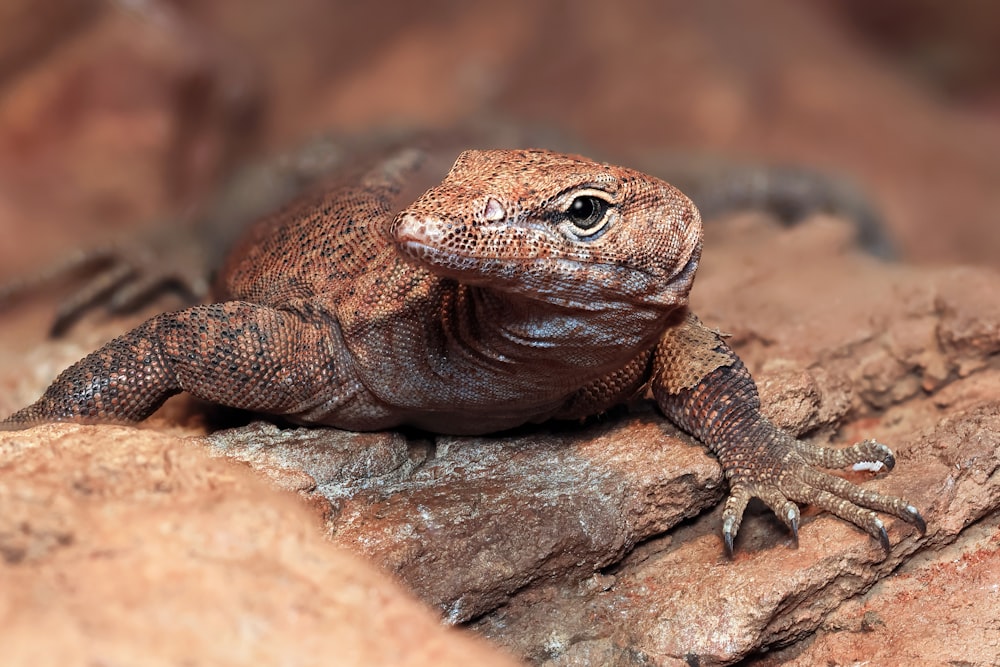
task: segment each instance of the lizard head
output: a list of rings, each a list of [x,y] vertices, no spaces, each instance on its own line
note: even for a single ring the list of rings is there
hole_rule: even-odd
[[[403,256],[436,275],[563,306],[594,310],[624,305],[669,310],[686,303],[700,256],[702,240],[701,217],[692,202],[673,186],[640,172],[543,150],[492,150],[463,152],[441,184],[429,190],[397,215],[389,232]]]

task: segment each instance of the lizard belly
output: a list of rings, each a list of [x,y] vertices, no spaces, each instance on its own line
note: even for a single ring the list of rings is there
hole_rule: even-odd
[[[440,434],[459,435],[479,435],[510,429],[529,423],[543,422],[559,413],[568,400],[564,397],[549,399],[508,401],[508,405],[485,401],[482,396],[468,397],[464,400],[421,402],[416,396],[411,400],[398,401],[407,398],[404,394],[395,393],[392,404],[367,390],[362,389],[347,397],[342,395],[289,417],[293,421],[304,424],[325,425],[353,431],[370,431],[409,426]]]

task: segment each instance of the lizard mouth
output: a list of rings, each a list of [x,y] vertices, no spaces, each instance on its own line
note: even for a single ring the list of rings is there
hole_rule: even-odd
[[[449,227],[462,225],[462,223],[443,223],[438,220],[426,220],[411,214],[401,214],[393,223],[390,229],[390,234],[400,252],[406,257],[436,272],[456,273],[460,277],[470,278],[481,273],[483,264],[491,262],[488,257],[478,256],[465,244],[454,242],[454,236],[449,244]]]
[[[426,220],[411,214],[402,214],[393,222],[390,233],[398,250],[403,257],[436,275],[470,285],[476,285],[518,294],[545,301],[574,304],[587,309],[601,309],[612,303],[671,308],[686,300],[698,262],[698,251],[691,254],[682,265],[663,272],[617,262],[602,261],[597,257],[583,258],[545,252],[501,257],[484,251],[474,243],[457,241],[466,237],[453,231],[467,223],[456,221],[449,223],[434,219]]]

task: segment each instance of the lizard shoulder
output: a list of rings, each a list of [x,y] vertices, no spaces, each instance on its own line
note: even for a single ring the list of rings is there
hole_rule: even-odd
[[[337,177],[312,189],[280,210],[255,223],[231,251],[219,274],[216,285],[218,299],[241,299],[280,307],[292,300],[304,300],[321,296],[338,299],[355,290],[357,283],[372,273],[388,274],[399,268],[398,255],[388,235],[388,228],[399,209],[440,178],[444,171],[437,158],[420,149],[401,149],[377,160],[367,170]]]

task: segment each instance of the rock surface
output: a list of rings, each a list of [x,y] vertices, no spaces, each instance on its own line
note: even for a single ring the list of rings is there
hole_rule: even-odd
[[[447,622],[464,622],[497,608],[522,588],[541,580],[580,578],[615,563],[640,540],[674,526],[720,499],[721,471],[701,448],[686,442],[651,412],[643,416],[555,434],[547,429],[527,429],[524,436],[488,438],[436,438],[433,449],[424,444],[411,446],[399,435],[304,431],[280,432],[273,427],[258,426],[254,433],[242,428],[210,437],[226,455],[247,460],[270,476],[299,483],[330,502],[328,529],[334,542],[372,559],[440,609]]]
[[[274,491],[234,464],[208,457],[203,444],[142,429],[52,425],[0,438],[0,637],[5,665],[341,664],[346,665],[512,665],[516,662],[457,630],[447,630],[385,574],[324,540],[314,521],[292,494]]]
[[[929,520],[926,536],[891,521],[892,552],[885,557],[867,536],[835,519],[806,512],[797,550],[779,522],[760,508],[743,524],[732,563],[722,556],[718,502],[725,490],[715,460],[641,404],[584,425],[551,426],[477,439],[282,429],[260,422],[218,429],[218,417],[188,399],[172,400],[144,429],[50,426],[0,436],[0,639],[5,664],[331,662],[346,664],[508,664],[505,658],[434,621],[461,622],[530,662],[554,665],[721,664],[998,664],[998,606],[1000,317],[996,272],[985,268],[879,263],[854,251],[849,225],[819,216],[790,231],[751,215],[711,225],[693,299],[701,319],[726,331],[758,381],[769,415],[797,434],[842,445],[873,435],[893,446],[899,463],[891,474],[844,473],[857,482],[911,499]],[[613,156],[655,165],[672,148],[795,161],[849,171],[883,204],[906,258],[998,265],[999,119],[947,106],[880,60],[816,5],[772,0],[749,7],[731,3],[467,3],[431,2],[435,11],[301,0],[248,10],[241,0],[162,4],[153,0],[128,11],[88,1],[43,27],[16,1],[12,15],[38,43],[3,42],[0,87],[0,282],[70,248],[117,236],[135,218],[186,204],[214,180],[233,152],[252,143],[272,145],[330,125],[347,132],[395,122],[443,125],[483,113],[556,124]],[[30,403],[59,370],[144,316],[89,319],[62,341],[42,341],[54,308],[51,294],[0,315],[0,415]],[[429,613],[390,582],[394,576],[433,609]],[[244,135],[257,103],[270,111]]]

